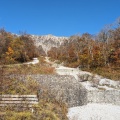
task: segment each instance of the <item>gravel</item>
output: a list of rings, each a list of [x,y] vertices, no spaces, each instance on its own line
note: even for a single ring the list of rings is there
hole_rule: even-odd
[[[88,104],[86,105],[77,107],[69,108],[68,113],[68,115],[67,115],[69,119],[70,120],[120,120],[120,106],[109,104]]]

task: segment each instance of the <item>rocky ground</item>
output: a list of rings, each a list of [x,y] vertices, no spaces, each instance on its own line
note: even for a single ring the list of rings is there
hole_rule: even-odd
[[[60,75],[71,75],[75,77],[79,82],[81,82],[82,85],[88,90],[97,90],[101,89],[108,90],[120,90],[120,81],[114,81],[106,78],[102,78],[104,77],[98,75],[94,75],[88,72],[79,70],[78,68],[71,68],[65,67],[61,65],[58,65],[56,68],[56,73]]]
[[[79,107],[69,108],[68,115],[69,120],[120,120],[120,106],[113,105],[109,104],[87,104],[87,105]]]
[[[49,61],[49,58],[46,57],[46,61],[51,64],[51,65],[55,67],[56,71],[57,74],[62,75],[71,75],[75,77],[88,91],[91,90],[97,90],[101,89],[108,90],[120,90],[120,81],[115,81],[108,79],[101,77],[103,76],[94,75],[88,72],[82,71],[77,68],[71,68],[65,67],[61,65],[59,65],[54,62]],[[68,109],[68,116],[69,120],[120,120],[120,106],[116,105],[108,104],[107,103],[105,104],[89,103],[89,104],[82,106],[75,107],[71,108]]]

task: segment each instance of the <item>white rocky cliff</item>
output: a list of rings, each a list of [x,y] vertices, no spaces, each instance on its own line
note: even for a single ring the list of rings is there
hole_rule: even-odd
[[[39,36],[33,35],[31,36],[34,41],[35,41],[35,45],[38,47],[40,47],[41,46],[45,52],[46,54],[47,52],[48,51],[53,47],[58,47],[63,44],[67,39],[68,41],[68,37],[59,37],[51,35],[47,35]]]

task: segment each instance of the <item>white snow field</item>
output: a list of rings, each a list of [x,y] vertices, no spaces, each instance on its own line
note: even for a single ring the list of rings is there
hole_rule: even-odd
[[[110,104],[88,104],[86,105],[77,107],[69,108],[68,113],[68,115],[67,115],[69,119],[70,120],[120,120],[120,106],[118,106]]]

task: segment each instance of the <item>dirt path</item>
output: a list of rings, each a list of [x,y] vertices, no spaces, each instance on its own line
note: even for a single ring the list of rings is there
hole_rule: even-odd
[[[68,116],[69,120],[120,120],[120,106],[109,104],[97,104],[91,103],[93,104],[89,104],[82,106],[81,106],[70,108],[68,110]],[[77,81],[78,80],[79,82],[79,78],[78,75],[89,75],[91,76],[92,74],[88,72],[84,71],[82,71],[76,68],[72,68],[64,67],[63,65],[59,65],[54,62],[52,62],[48,59],[50,58],[46,58],[46,62],[50,63],[54,68],[55,66],[56,72],[57,74],[62,75],[71,75],[75,77]],[[104,78],[102,78],[101,76],[95,75],[97,76],[93,76],[97,78],[94,78],[99,80],[99,85],[97,86],[98,88],[92,87],[92,85],[89,81],[81,82],[82,85],[88,90],[98,90],[98,89],[99,87],[107,89],[108,90],[113,89],[115,88],[110,88],[110,86],[115,86],[119,84],[120,84],[120,83],[118,83],[114,81]]]

